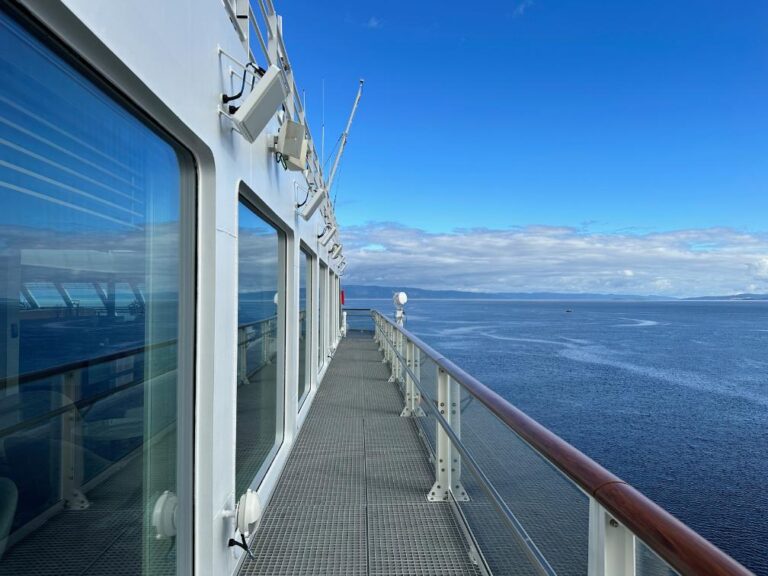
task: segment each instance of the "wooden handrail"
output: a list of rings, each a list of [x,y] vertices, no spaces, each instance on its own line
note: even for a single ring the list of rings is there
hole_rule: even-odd
[[[660,557],[683,576],[754,576],[752,572],[635,489],[500,396],[407,330],[376,310],[371,311],[401,333],[453,379],[541,455],[590,495]]]

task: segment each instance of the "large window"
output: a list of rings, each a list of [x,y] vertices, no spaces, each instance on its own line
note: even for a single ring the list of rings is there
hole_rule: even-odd
[[[193,395],[191,365],[194,276],[193,242],[186,242],[194,223],[193,168],[191,158],[94,78],[49,46],[32,26],[0,10],[0,298],[0,574],[94,573],[171,574],[177,573],[177,559],[190,557],[190,527],[191,423],[186,418]]]
[[[241,201],[238,212],[239,218],[238,250],[239,258],[238,291],[238,358],[236,436],[236,490],[238,495],[259,482],[283,439],[283,420],[282,335],[284,296],[284,262],[285,246],[284,235],[254,211],[247,202]]]
[[[311,259],[302,248],[300,252],[299,273],[299,345],[298,350],[299,356],[298,369],[298,390],[299,406],[303,403],[306,392],[309,388],[311,371],[306,368],[311,365],[311,332],[309,328],[311,320],[310,316],[312,308],[309,304],[311,288]]]
[[[319,285],[318,320],[318,371],[324,366],[326,358],[325,349],[326,335],[325,337],[327,322],[326,316],[327,300],[327,280],[328,276],[327,269],[325,265],[320,264],[319,269],[319,277],[318,281]]]

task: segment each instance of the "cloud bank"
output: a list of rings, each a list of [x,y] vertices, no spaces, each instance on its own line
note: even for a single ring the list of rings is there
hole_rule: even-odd
[[[679,297],[746,292],[768,292],[768,234],[743,232],[727,228],[692,229],[642,234],[618,233],[590,233],[576,228],[549,226],[527,226],[500,230],[486,229],[461,229],[446,233],[433,233],[393,223],[370,223],[364,226],[344,227],[342,238],[348,265],[344,280],[351,284],[396,284],[432,289],[453,289],[486,292],[590,292],[628,294],[653,294]]]

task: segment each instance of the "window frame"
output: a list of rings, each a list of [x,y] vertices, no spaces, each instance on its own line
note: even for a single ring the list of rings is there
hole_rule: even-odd
[[[318,334],[319,340],[317,348],[319,353],[317,369],[318,374],[323,371],[327,364],[327,348],[328,316],[327,312],[329,299],[327,278],[328,276],[328,266],[319,259],[318,274],[318,300]]]
[[[314,357],[314,310],[315,300],[314,296],[315,274],[315,261],[318,257],[305,242],[301,241],[299,245],[299,267],[301,267],[301,253],[306,257],[306,266],[304,272],[306,276],[305,297],[306,301],[305,310],[306,332],[305,337],[306,341],[305,360],[305,386],[303,394],[298,395],[299,385],[297,380],[297,413],[301,412],[307,398],[312,389],[315,379],[313,375],[314,367],[313,361]],[[301,309],[300,303],[301,279],[302,272],[299,268],[299,276],[297,284],[299,293],[299,307],[298,312],[300,315]],[[302,353],[299,345],[298,354]],[[301,372],[297,369],[297,375]]]
[[[267,475],[279,452],[285,443],[288,420],[286,412],[288,388],[287,383],[287,338],[289,269],[288,264],[289,248],[293,235],[292,230],[256,194],[248,185],[240,181],[237,202],[238,209],[242,205],[251,210],[252,213],[274,228],[278,238],[278,291],[284,295],[278,302],[277,319],[276,353],[277,401],[276,410],[278,417],[280,439],[272,447],[247,488],[256,492]],[[236,486],[236,477],[237,463],[235,457],[233,486]],[[235,386],[235,412],[232,418],[236,421],[237,391]],[[236,342],[238,326],[236,321],[233,327]],[[239,255],[239,217],[238,220],[238,247],[236,251]],[[236,314],[239,307],[239,293],[237,293]],[[237,282],[239,282],[239,262],[237,268]],[[237,438],[235,434],[235,454]]]
[[[210,150],[196,134],[186,126],[156,94],[84,24],[60,1],[21,0],[17,3],[4,4],[2,9],[27,32],[99,91],[173,149],[179,164],[179,294],[177,347],[176,492],[178,500],[176,546],[176,574],[191,573],[195,564],[196,484],[196,448],[198,425],[195,414],[198,390],[199,362],[200,296],[199,260],[201,255],[200,230],[204,192],[213,187],[213,158]],[[17,533],[27,529],[28,525],[19,529]]]

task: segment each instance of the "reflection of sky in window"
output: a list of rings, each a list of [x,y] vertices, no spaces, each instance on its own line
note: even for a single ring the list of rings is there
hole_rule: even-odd
[[[25,214],[23,226],[52,232],[75,231],[82,235],[87,231],[134,231],[142,229],[150,212],[153,223],[178,220],[178,205],[174,194],[152,194],[164,190],[179,190],[179,173],[176,151],[69,66],[57,59],[51,59],[49,51],[31,40],[7,16],[1,16],[0,24],[0,74],[3,78],[0,106],[0,196],[4,209],[0,214],[0,225],[18,224],[18,214]],[[88,239],[80,238],[80,245],[88,245]]]
[[[238,244],[239,264],[238,279],[239,305],[239,323],[246,323],[274,316],[277,310],[274,304],[274,296],[278,290],[278,249],[278,233],[275,228],[263,220],[246,206],[242,204],[239,207],[239,229]]]
[[[21,267],[23,282],[63,282],[84,284],[112,279],[137,284],[144,282],[151,269],[152,281],[145,286],[155,294],[178,291],[178,264],[180,168],[176,150],[74,68],[62,61],[5,15],[0,15],[0,158],[0,258],[7,255],[11,266]],[[82,305],[98,304],[90,292],[81,287],[79,300]],[[133,298],[131,290],[119,290],[125,301]]]

